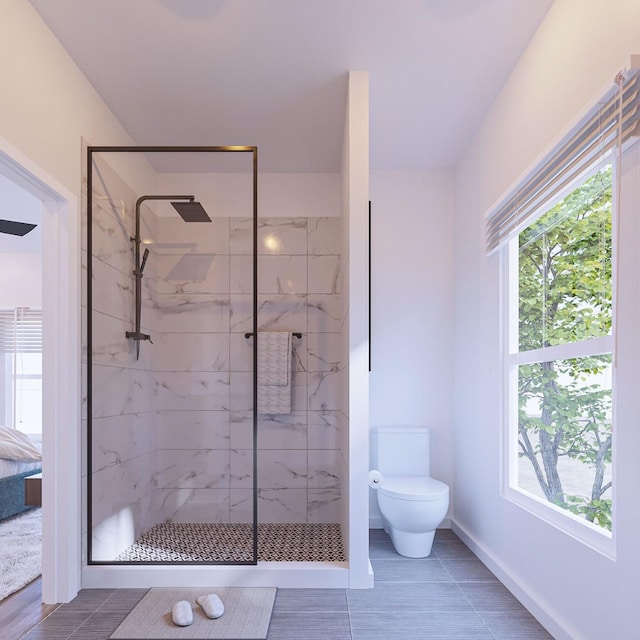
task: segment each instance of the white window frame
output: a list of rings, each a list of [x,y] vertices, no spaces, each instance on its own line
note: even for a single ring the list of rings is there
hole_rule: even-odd
[[[5,324],[4,329],[10,327],[9,336],[13,335],[13,344],[7,344],[8,338],[7,334],[3,335],[4,342],[0,348],[4,369],[3,374],[0,378],[3,382],[3,392],[5,397],[3,422],[5,426],[18,430],[17,385],[20,380],[39,380],[42,385],[42,360],[40,364],[40,374],[26,373],[18,373],[18,359],[22,353],[38,353],[42,359],[42,308],[19,307],[18,308],[1,308],[0,313]],[[35,317],[40,323],[40,332],[36,334],[32,329],[29,333],[28,344],[25,351],[21,350],[20,345],[15,337],[19,331],[18,327],[22,323],[29,323],[34,320],[25,320],[23,313],[28,313],[31,318]],[[39,434],[42,435],[42,419],[41,417]]]
[[[500,253],[502,338],[501,361],[503,365],[503,399],[501,420],[503,437],[501,494],[506,499],[609,558],[615,559],[615,513],[616,509],[615,480],[615,393],[612,394],[613,465],[612,510],[612,532],[518,487],[518,366],[523,364],[611,353],[614,359],[615,335],[616,328],[613,321],[611,334],[578,342],[564,344],[523,352],[518,351],[519,298],[518,291],[518,260],[519,252],[518,239],[521,232],[595,173],[597,167],[581,176],[551,202],[544,205],[535,214],[516,230],[507,242],[502,243]],[[616,274],[615,268],[617,215],[616,204],[616,178],[617,164],[614,158],[609,158],[612,165],[612,296],[612,309],[615,310]],[[615,389],[615,366],[613,366],[612,385]]]

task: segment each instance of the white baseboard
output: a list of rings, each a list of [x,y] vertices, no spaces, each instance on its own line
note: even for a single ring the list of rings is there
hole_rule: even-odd
[[[560,625],[518,581],[513,578],[503,565],[499,562],[462,527],[454,521],[450,523],[453,530],[471,550],[492,572],[514,596],[545,628],[556,640],[581,640],[576,634],[567,632],[565,628]]]

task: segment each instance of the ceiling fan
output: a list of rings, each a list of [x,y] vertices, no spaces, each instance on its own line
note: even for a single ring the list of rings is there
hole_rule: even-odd
[[[23,236],[33,230],[37,225],[35,224],[8,220],[0,219],[0,233],[8,234],[18,236]]]

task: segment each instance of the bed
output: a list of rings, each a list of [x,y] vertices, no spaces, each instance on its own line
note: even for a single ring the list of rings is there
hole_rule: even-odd
[[[0,520],[4,519],[22,512],[33,507],[25,505],[25,477],[42,472],[41,454],[36,444],[25,435],[18,431],[4,427],[0,427]]]

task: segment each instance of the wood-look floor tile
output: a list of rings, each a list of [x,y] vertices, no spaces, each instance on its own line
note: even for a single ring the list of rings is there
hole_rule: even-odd
[[[408,583],[439,581],[452,581],[452,578],[438,558],[429,558],[412,559],[397,556],[393,558],[372,558],[371,562],[374,572],[374,579],[376,583],[395,582],[401,583],[410,582]]]
[[[423,640],[427,639],[448,640],[491,640],[492,636],[483,624],[478,615],[472,612],[456,612],[454,616],[449,612],[409,613],[405,611],[399,612],[392,609],[384,609],[369,613],[361,612],[351,612],[352,640]]]
[[[436,530],[435,541],[436,543],[440,541],[447,540],[460,541],[459,537],[452,529],[444,528],[440,528]]]
[[[274,606],[274,611],[282,612],[287,611],[293,611],[297,612],[304,611],[318,611],[326,613],[333,612],[347,612],[347,598],[345,589],[278,589]]]
[[[388,536],[381,530],[370,531],[370,555],[375,574],[375,588],[370,590],[318,589],[278,589],[268,636],[269,640],[421,640],[430,638],[440,640],[548,640],[552,638],[452,531],[438,530],[432,556],[422,559],[407,559],[396,553]],[[107,640],[112,632],[146,593],[148,589],[110,589],[82,590],[72,603],[50,607],[40,604],[41,585],[37,583],[0,603],[0,637],[5,640]],[[16,636],[15,618],[21,612],[30,617],[28,625]]]
[[[84,630],[99,631],[107,632],[107,636],[115,630],[128,614],[128,613],[117,614],[99,611],[97,611],[84,622],[74,634],[77,635]]]
[[[371,559],[391,559],[395,557],[400,557],[393,547],[390,541],[382,541],[382,542],[370,544],[370,548],[369,555]]]
[[[455,540],[448,539],[440,541],[435,541],[431,552],[438,558],[465,559],[476,558],[472,551],[460,540]]]
[[[458,582],[457,584],[461,591],[468,600],[473,608],[478,612],[487,611],[522,610],[523,606],[511,593],[504,585],[495,579],[494,581]]]
[[[63,605],[66,609],[74,609],[91,608],[94,610],[108,600],[116,593],[117,589],[85,589],[80,591],[76,598]]]
[[[127,614],[144,596],[148,590],[146,589],[133,589],[129,590],[120,590],[100,606],[100,611],[105,612],[122,613]],[[126,592],[130,590],[130,594]]]
[[[43,619],[52,613],[59,605],[41,604],[41,578],[38,578],[17,592],[12,594],[0,602],[0,628],[3,640],[18,640]]]
[[[496,640],[553,640],[552,636],[543,627],[523,606],[519,610],[496,612],[479,612],[478,614],[486,627]]]
[[[476,557],[466,559],[448,558],[439,558],[444,567],[455,581],[470,581],[481,580],[486,581],[493,580],[497,580],[493,573]]]
[[[71,633],[65,630],[45,628],[40,625],[38,625],[25,635],[21,640],[67,640],[71,637]]]
[[[388,611],[412,613],[448,612],[473,611],[472,607],[457,586],[452,582],[447,583],[429,583],[407,584],[388,583],[378,585],[372,590],[350,590],[347,594],[350,613],[369,613],[376,617]]]
[[[268,634],[268,640],[352,640],[349,615],[345,612],[333,612],[328,615],[321,612],[294,612],[288,611],[278,612],[274,611],[272,617]]]
[[[82,628],[72,635],[68,640],[109,640],[112,631],[107,632],[100,630],[93,630],[85,628]]]

